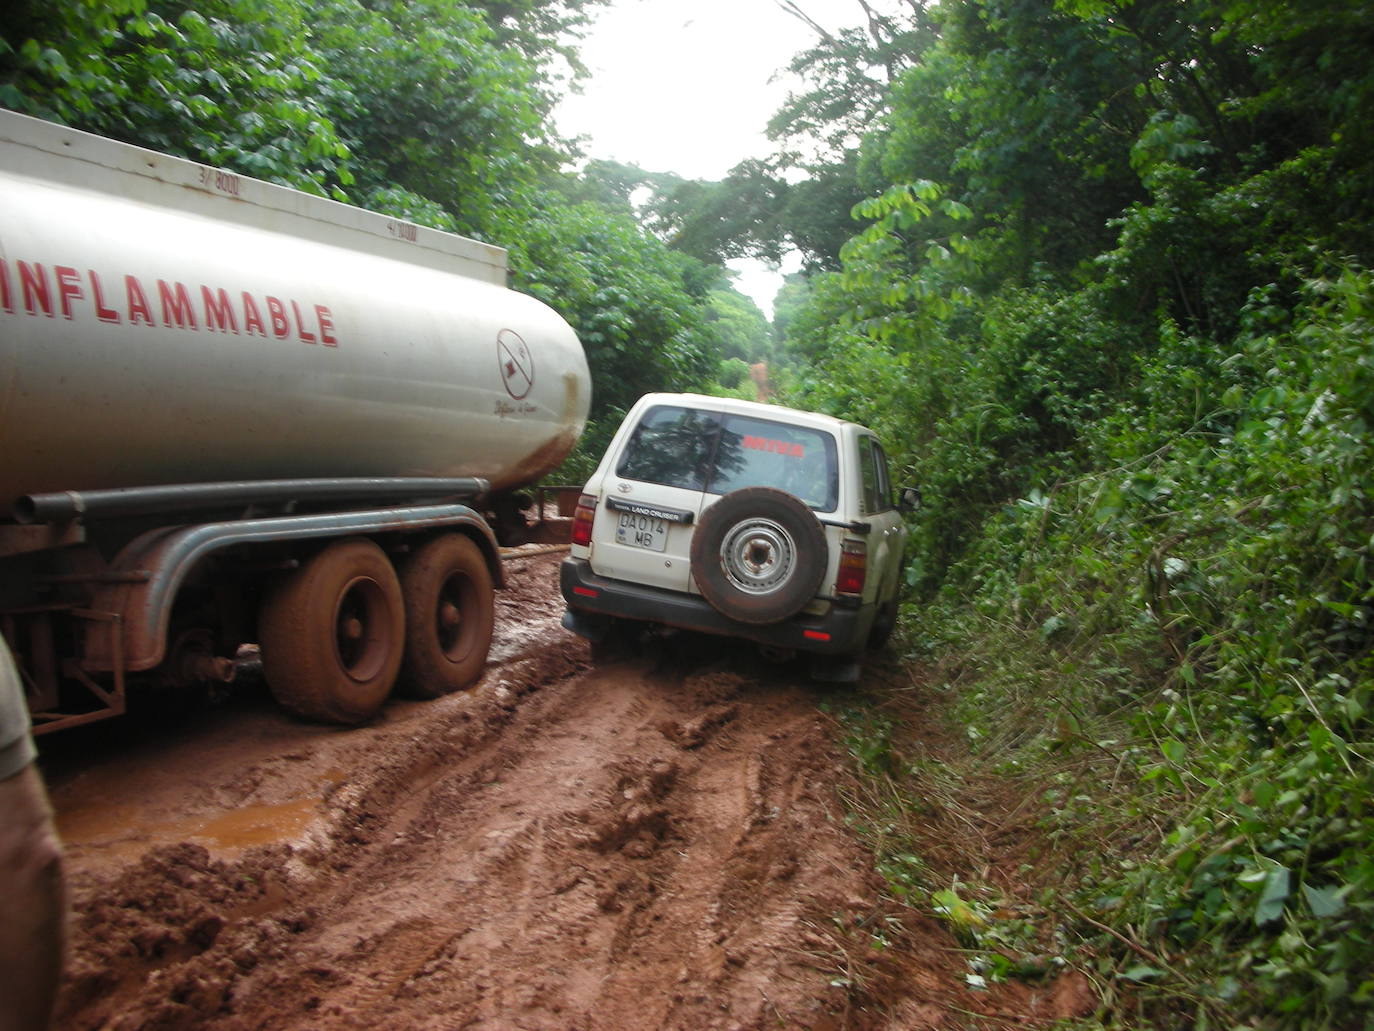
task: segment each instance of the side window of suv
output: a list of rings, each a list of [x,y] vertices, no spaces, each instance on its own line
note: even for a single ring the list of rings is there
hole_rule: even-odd
[[[884,450],[875,438],[869,438],[873,450],[877,475],[877,486],[881,512],[894,507],[894,503],[887,459]]]
[[[890,510],[893,506],[886,456],[875,438],[866,436],[859,439],[859,449],[863,513],[869,515]]]

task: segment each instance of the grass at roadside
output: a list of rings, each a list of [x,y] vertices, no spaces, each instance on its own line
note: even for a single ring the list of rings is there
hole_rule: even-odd
[[[1097,1010],[1096,998],[1110,996],[1110,989],[1095,969],[1093,947],[1063,903],[1081,880],[1081,844],[1055,824],[1053,798],[1096,773],[1081,757],[1058,763],[1023,764],[1011,745],[1000,750],[1000,759],[974,747],[955,715],[957,698],[926,668],[891,660],[870,662],[864,689],[826,704],[853,767],[840,788],[847,823],[870,846],[892,902],[913,914],[942,920],[962,948],[964,986],[973,994],[1000,983],[1016,982],[1044,990],[1060,975],[1076,970],[1094,982],[1090,993],[1079,978],[1054,1027]]]
[[[1336,983],[1344,995],[1320,995],[1322,965],[1333,957],[1350,964],[1365,938],[1358,915],[1366,900],[1356,893],[1295,888],[1275,871],[1300,863],[1270,825],[1236,810],[1280,800],[1259,798],[1264,770],[1233,768],[1233,780],[1217,779],[1214,756],[1178,753],[1150,736],[1130,706],[1089,712],[1074,701],[1102,687],[1060,654],[1057,680],[1047,674],[1046,652],[999,650],[997,666],[988,666],[993,640],[974,640],[957,660],[919,664],[892,659],[873,664],[866,689],[828,704],[853,769],[842,795],[849,824],[871,847],[891,898],[913,912],[942,919],[966,949],[965,981],[972,991],[1000,981],[1042,985],[1063,971],[1077,971],[1090,981],[1095,999],[1058,1026],[1086,1029],[1181,1028],[1357,1028],[1368,1003],[1354,983]],[[1174,707],[1185,700],[1167,686],[1139,705]],[[1319,885],[1321,855],[1310,853],[1305,875]],[[1290,838],[1304,845],[1303,815],[1297,811]],[[1304,767],[1319,787],[1323,774],[1310,762]],[[1357,810],[1367,804],[1367,793],[1349,801]]]

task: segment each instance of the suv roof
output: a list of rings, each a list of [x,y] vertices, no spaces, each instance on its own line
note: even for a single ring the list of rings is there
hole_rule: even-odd
[[[825,429],[834,432],[846,427],[864,429],[859,424],[818,413],[759,402],[689,393],[655,393],[642,396],[635,406],[638,410],[658,404],[686,405],[711,411],[755,417],[799,425]]]

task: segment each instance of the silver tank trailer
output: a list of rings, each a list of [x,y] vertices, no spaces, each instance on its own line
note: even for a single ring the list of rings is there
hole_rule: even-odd
[[[239,648],[259,642],[267,681],[283,705],[310,718],[356,724],[375,715],[397,681],[418,697],[433,697],[477,682],[491,641],[495,588],[504,583],[498,544],[519,543],[530,529],[511,490],[549,473],[572,448],[585,423],[591,389],[585,356],[572,329],[544,304],[508,289],[503,249],[0,110],[0,627],[20,660],[37,733],[123,713],[128,677],[176,687],[232,677]]]
[[[561,462],[585,423],[590,384],[584,354],[571,328],[548,306],[506,288],[503,250],[308,195],[4,112],[0,120],[0,483],[4,501],[35,492],[185,482],[336,476],[473,476],[502,489],[533,481]]]

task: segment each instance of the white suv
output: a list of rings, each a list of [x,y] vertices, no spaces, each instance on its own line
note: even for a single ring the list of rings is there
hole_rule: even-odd
[[[903,489],[901,507],[894,505],[884,452],[871,430],[832,417],[765,404],[687,394],[652,394],[642,397],[627,416],[580,497],[574,521],[571,552],[561,567],[561,590],[567,605],[562,625],[594,642],[604,640],[617,620],[653,623],[753,640],[777,653],[810,652],[822,657],[812,674],[823,679],[855,680],[863,646],[882,644],[895,623],[906,529],[900,513],[915,505],[915,490]]]

